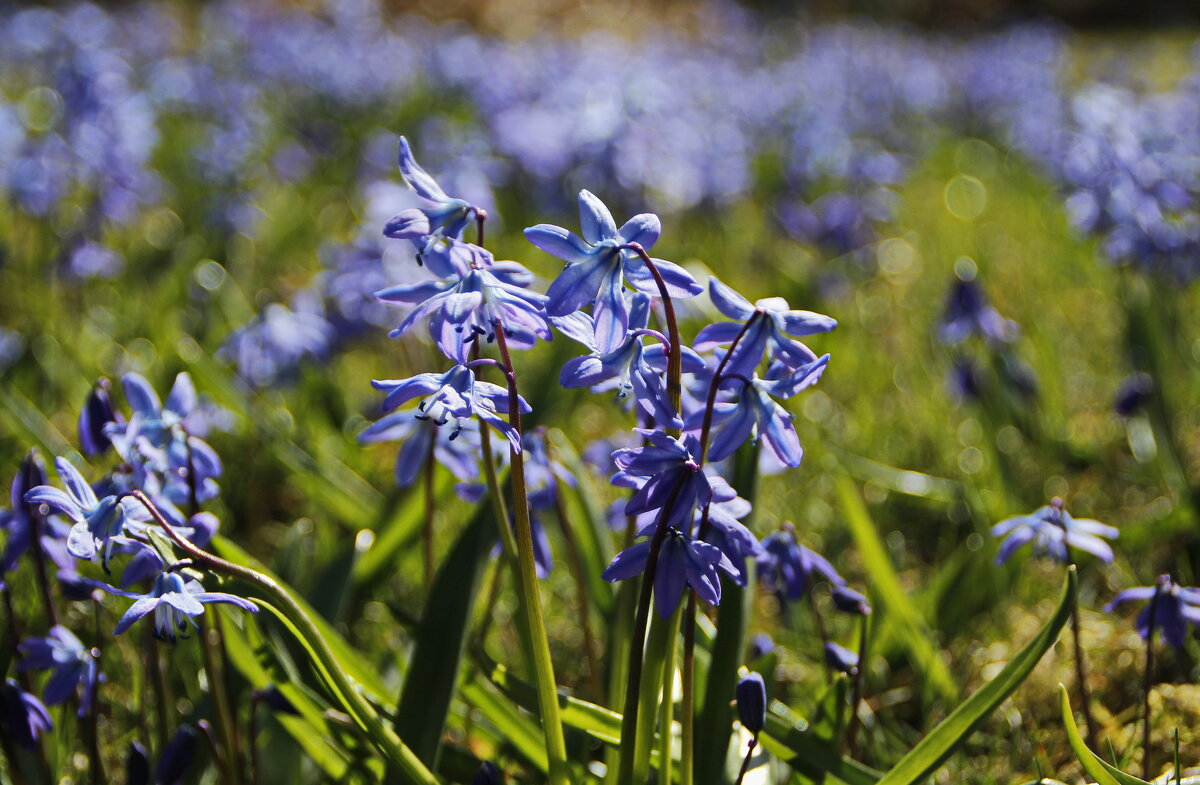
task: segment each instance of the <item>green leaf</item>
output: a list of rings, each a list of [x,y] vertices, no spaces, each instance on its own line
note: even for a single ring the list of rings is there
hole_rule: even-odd
[[[843,674],[838,674],[822,693],[814,711],[810,725],[812,732],[820,739],[836,747],[840,733],[844,727],[848,713],[848,698],[851,680]]]
[[[944,720],[886,773],[877,785],[911,785],[922,782],[940,766],[950,755],[1026,678],[1044,654],[1056,641],[1060,630],[1067,621],[1074,607],[1077,588],[1077,574],[1073,565],[1068,571],[1061,598],[1054,613],[1041,628],[1036,636],[1011,659],[999,674],[962,703]]]
[[[436,769],[436,760],[440,741],[458,678],[459,667],[469,631],[471,616],[487,555],[494,541],[495,524],[488,505],[482,505],[442,564],[430,589],[422,617],[414,633],[415,647],[410,659],[393,726],[400,738],[432,769]]]
[[[828,742],[819,737],[808,724],[787,706],[778,701],[772,701],[769,707],[765,729],[759,736],[759,742],[770,753],[810,780],[825,785],[875,785],[881,774],[867,766],[837,753]]]
[[[462,699],[479,710],[501,733],[504,738],[523,757],[543,773],[548,772],[548,761],[541,729],[537,723],[530,715],[522,713],[513,705],[480,673],[464,682],[461,691]]]
[[[859,548],[866,573],[871,576],[874,589],[872,593],[879,601],[887,621],[895,626],[898,637],[908,648],[914,663],[923,674],[928,685],[946,699],[955,700],[958,691],[934,641],[934,636],[925,619],[913,604],[908,593],[903,587],[882,541],[852,480],[847,475],[838,475],[836,479],[837,492],[847,524]]]
[[[1060,704],[1065,728],[1070,746],[1080,762],[1085,772],[1099,785],[1149,785],[1144,780],[1128,774],[1114,767],[1092,752],[1086,745],[1075,722],[1067,690],[1060,684]]]

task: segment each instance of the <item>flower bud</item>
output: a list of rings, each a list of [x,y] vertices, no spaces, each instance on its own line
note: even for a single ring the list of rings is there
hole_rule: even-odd
[[[495,764],[489,761],[484,761],[476,772],[471,781],[471,785],[503,785],[504,781],[503,775]]]
[[[866,597],[860,593],[847,587],[835,586],[832,590],[832,597],[835,607],[840,611],[863,616],[870,615],[872,609]]]
[[[856,652],[831,642],[825,644],[824,654],[826,664],[833,669],[846,674],[853,674],[858,670],[859,658]]]
[[[761,675],[756,672],[751,672],[740,680],[736,689],[736,699],[739,718],[743,726],[755,736],[762,730],[765,724],[766,712],[766,695],[765,684]]]

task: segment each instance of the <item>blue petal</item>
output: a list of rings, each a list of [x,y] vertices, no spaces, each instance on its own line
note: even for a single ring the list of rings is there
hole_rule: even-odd
[[[569,265],[550,285],[546,293],[548,298],[546,309],[549,316],[564,316],[589,304],[604,284],[606,277],[611,275],[614,270],[620,270],[617,266],[597,258],[586,260],[582,263]]]
[[[614,582],[632,577],[644,571],[651,542],[647,540],[631,546],[616,555],[609,566],[603,572],[601,577],[606,580]]]
[[[593,245],[607,239],[611,239],[617,236],[617,228],[611,213],[601,200],[587,190],[581,190],[578,197],[582,235],[584,240]]]
[[[754,313],[755,308],[747,299],[715,277],[710,277],[710,297],[715,307],[724,315],[739,322],[744,322]]]
[[[165,408],[183,418],[198,406],[198,397],[193,383],[188,372],[181,372],[176,377],[175,381],[166,401]]]
[[[69,461],[60,457],[55,460],[56,471],[66,485],[71,495],[78,503],[85,513],[97,505],[98,501],[95,493],[76,468]]]
[[[134,602],[121,618],[113,631],[114,636],[124,632],[137,621],[156,609],[162,600],[157,597],[141,597]]]
[[[440,202],[449,202],[450,198],[430,175],[416,162],[406,138],[401,135],[398,165],[401,174],[409,186],[420,196],[431,201]]]
[[[524,230],[525,237],[538,248],[572,264],[581,263],[593,258],[593,249],[582,239],[570,231],[558,226],[546,224],[540,224]]]
[[[788,334],[798,337],[802,337],[813,334],[828,332],[837,327],[837,321],[829,316],[813,312],[800,310],[790,310],[777,315],[781,322],[783,330]]]
[[[623,244],[638,243],[647,251],[653,246],[661,234],[661,222],[658,216],[650,213],[644,213],[633,216],[618,230],[619,237]]]
[[[156,393],[144,377],[135,373],[129,373],[122,377],[122,384],[128,403],[134,412],[148,418],[155,419],[159,417],[161,409],[161,403]]]
[[[672,298],[686,298],[693,297],[703,292],[703,287],[695,280],[693,276],[677,264],[664,260],[655,258],[651,260],[662,277],[668,293]],[[655,296],[660,296],[660,291],[651,271],[639,256],[625,259],[624,268],[625,277],[640,291]]]
[[[595,338],[598,351],[602,354],[606,354],[617,351],[626,339],[629,321],[628,305],[621,282],[619,268],[613,265],[602,280],[593,314],[595,326]]]

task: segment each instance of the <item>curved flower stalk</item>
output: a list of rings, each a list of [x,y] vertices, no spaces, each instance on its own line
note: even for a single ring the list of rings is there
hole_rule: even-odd
[[[594,334],[597,350],[602,354],[613,353],[624,342],[630,326],[630,309],[622,284],[625,279],[637,290],[653,295],[662,294],[653,272],[641,257],[639,250],[652,248],[661,233],[661,222],[657,216],[647,213],[636,215],[619,228],[605,205],[590,192],[583,190],[579,195],[581,237],[564,228],[542,223],[525,229],[525,237],[537,247],[567,262],[567,267],[549,286],[547,310],[551,316],[561,317],[579,310],[594,301]],[[691,297],[700,293],[703,289],[682,267],[660,259],[652,259],[670,297]]]

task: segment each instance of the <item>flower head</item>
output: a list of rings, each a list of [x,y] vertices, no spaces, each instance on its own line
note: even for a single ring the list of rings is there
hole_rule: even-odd
[[[217,603],[230,604],[250,612],[257,612],[257,606],[246,599],[225,593],[205,591],[199,581],[186,579],[176,572],[163,572],[157,577],[149,594],[139,595],[101,584],[100,588],[117,595],[135,598],[134,602],[120,619],[113,631],[114,635],[124,633],[132,624],[153,612],[156,638],[174,642],[178,633],[186,632],[188,623],[196,626],[193,617],[203,614],[204,604]]]
[[[1180,649],[1184,647],[1187,624],[1200,625],[1200,589],[1183,587],[1173,581],[1169,575],[1162,575],[1155,586],[1131,588],[1118,593],[1104,609],[1107,613],[1122,604],[1131,601],[1149,601],[1139,614],[1136,621],[1137,631],[1142,638],[1148,640],[1153,633],[1152,627],[1162,629],[1164,638],[1174,647]]]
[[[34,518],[37,514],[36,505],[28,502],[24,498],[27,492],[33,488],[45,484],[47,479],[44,465],[36,452],[31,450],[23,461],[11,484],[10,498],[11,508],[6,510],[0,509],[0,529],[8,532],[4,552],[0,562],[0,574],[15,569],[19,560],[31,545],[36,529]]]
[[[391,238],[410,240],[417,249],[418,263],[443,239],[459,239],[467,226],[475,217],[486,217],[486,211],[462,199],[448,196],[438,183],[416,162],[406,138],[401,135],[398,161],[400,172],[406,184],[421,197],[431,203],[431,207],[407,209],[396,215],[385,224],[384,235]]]
[[[601,355],[614,352],[625,339],[629,328],[630,312],[622,284],[625,279],[637,290],[653,295],[660,294],[656,281],[639,254],[629,247],[636,244],[647,250],[658,240],[662,224],[657,216],[648,213],[636,215],[618,229],[608,208],[594,195],[584,189],[579,195],[582,238],[559,226],[541,224],[525,229],[525,237],[537,247],[568,262],[567,267],[549,287],[547,310],[551,316],[564,316],[595,302],[594,316],[595,342]],[[666,260],[652,259],[671,297],[687,298],[700,293],[703,288],[682,268]]]
[[[719,548],[695,539],[672,527],[666,532],[659,549],[654,578],[654,596],[657,611],[662,618],[671,618],[685,589],[690,586],[699,598],[711,605],[719,604],[721,597],[721,586],[717,569],[733,572],[733,567]],[[653,539],[647,539],[632,546],[617,554],[610,565],[601,575],[605,579],[614,582],[642,573],[646,568]]]
[[[811,587],[817,577],[823,577],[835,586],[845,586],[845,581],[825,558],[796,542],[794,531],[789,525],[771,534],[762,541],[763,551],[758,560],[760,581],[783,600],[793,601],[802,597]]]
[[[992,536],[1005,538],[996,557],[996,564],[1003,564],[1022,546],[1032,540],[1035,554],[1044,555],[1064,563],[1070,560],[1069,548],[1075,548],[1088,552],[1106,562],[1111,562],[1113,557],[1112,548],[1103,539],[1116,539],[1119,533],[1115,528],[1090,519],[1074,519],[1063,507],[1062,500],[1057,498],[1050,504],[1028,515],[1008,518],[992,527]]]
[[[132,515],[143,516],[135,502],[112,495],[100,499],[74,466],[64,458],[56,458],[55,465],[58,475],[67,487],[66,492],[49,485],[39,485],[24,494],[25,501],[32,504],[44,504],[53,511],[65,515],[74,522],[67,541],[67,550],[77,558],[91,560],[102,547],[106,563],[114,540],[123,534],[125,523]]]
[[[1016,323],[1001,316],[997,310],[989,304],[979,283],[973,278],[955,280],[949,293],[946,308],[937,332],[939,338],[943,343],[951,345],[960,343],[973,334],[977,334],[994,343],[1010,343],[1017,339],[1020,330]]]
[[[712,489],[707,476],[694,456],[699,444],[690,436],[681,441],[662,432],[644,429],[637,429],[650,442],[641,448],[615,450],[612,457],[620,471],[613,478],[613,484],[637,488],[624,509],[628,516],[660,509],[660,524],[682,531],[691,527],[694,507],[708,503],[712,496]]]
[[[22,642],[19,647],[22,657],[20,668],[25,669],[54,670],[43,689],[43,701],[48,705],[58,704],[75,694],[76,686],[84,687],[79,708],[80,717],[87,713],[99,675],[97,659],[92,649],[86,648],[71,631],[59,624],[51,628],[46,637],[31,637]]]
[[[53,724],[46,708],[35,696],[22,690],[14,680],[10,678],[0,684],[0,732],[25,749],[32,749],[41,735],[52,728]]]

